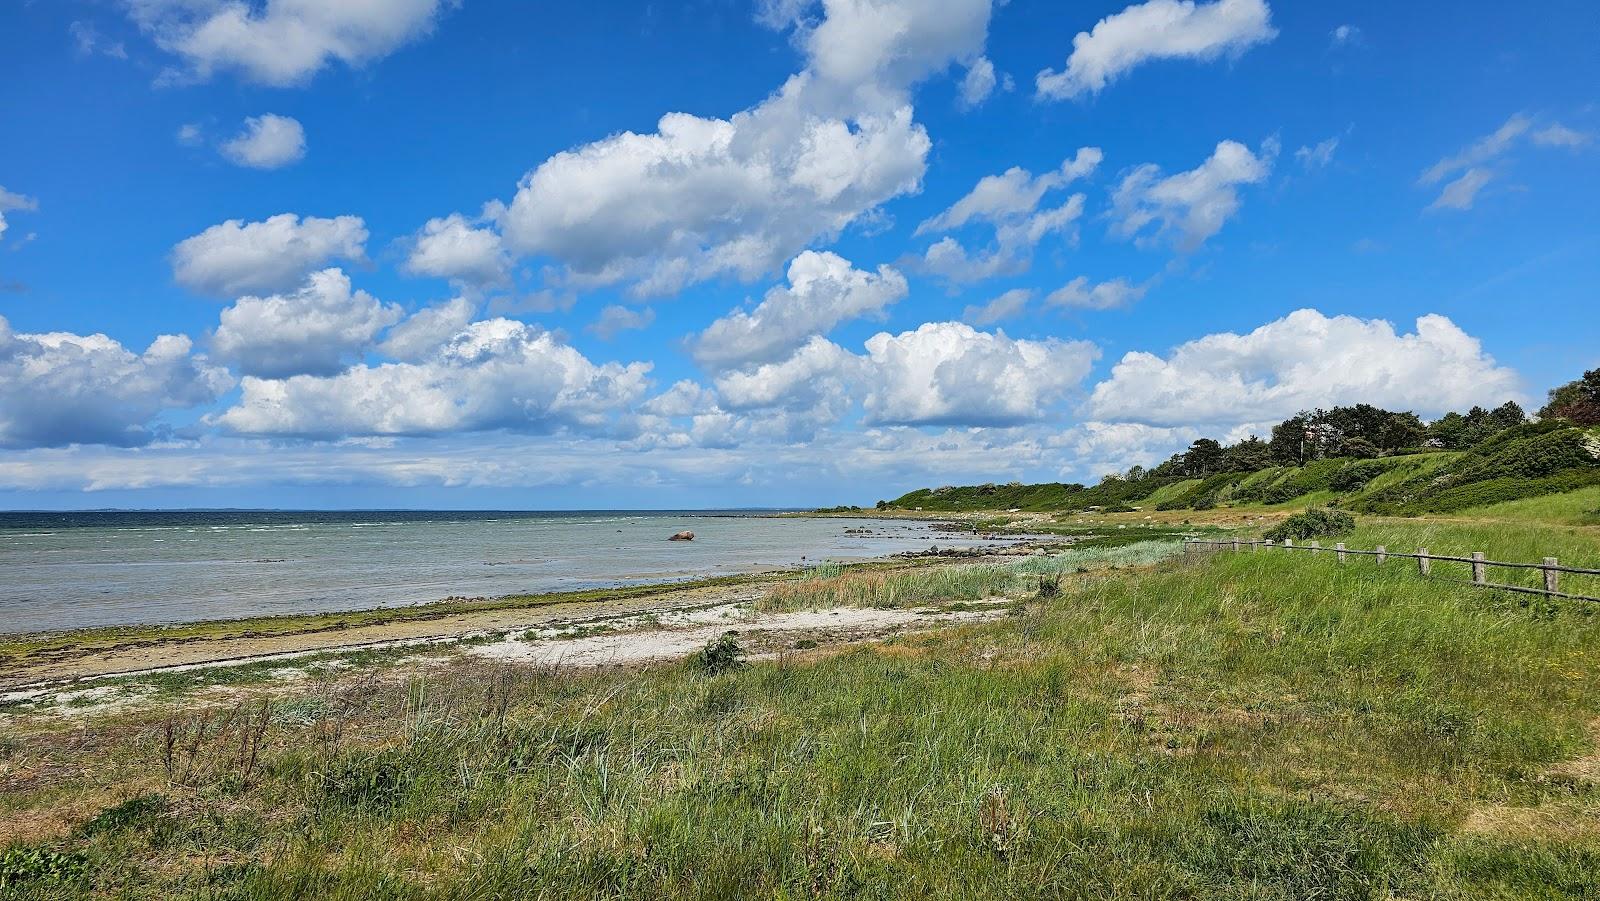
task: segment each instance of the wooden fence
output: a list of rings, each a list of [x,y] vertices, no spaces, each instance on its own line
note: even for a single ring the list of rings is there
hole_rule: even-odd
[[[1371,550],[1350,549],[1341,541],[1332,548],[1323,548],[1317,540],[1298,546],[1291,538],[1278,541],[1234,538],[1230,540],[1185,539],[1185,549],[1207,546],[1230,547],[1237,553],[1248,547],[1252,552],[1273,548],[1317,554],[1325,552],[1335,555],[1337,563],[1344,564],[1349,556],[1372,556],[1380,566],[1391,558],[1416,560],[1420,575],[1430,576],[1433,562],[1457,562],[1471,565],[1471,584],[1481,587],[1572,600],[1600,602],[1600,597],[1560,592],[1560,575],[1565,574],[1600,576],[1600,569],[1592,569],[1564,566],[1554,557],[1546,557],[1541,564],[1489,561],[1482,552],[1474,552],[1468,557],[1431,554],[1427,548],[1420,548],[1414,553],[1391,553],[1383,545]],[[1489,582],[1486,575],[1489,567],[1539,570],[1543,577],[1543,588]]]

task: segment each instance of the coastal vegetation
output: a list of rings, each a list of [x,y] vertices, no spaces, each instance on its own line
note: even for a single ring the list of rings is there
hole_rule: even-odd
[[[1278,509],[1332,504],[1352,511],[1405,516],[1457,512],[1525,499],[1576,492],[1600,486],[1600,370],[1592,370],[1581,379],[1552,390],[1539,419],[1530,422],[1517,403],[1448,414],[1428,424],[1412,413],[1391,411],[1365,404],[1301,413],[1272,427],[1270,441],[1252,436],[1229,446],[1205,437],[1158,466],[1108,475],[1096,486],[1071,483],[987,485],[920,489],[879,505],[880,509],[954,512],[980,510],[1132,512],[1136,510]]]
[[[0,830],[6,891],[17,898],[564,898],[843,897],[1584,898],[1600,880],[1600,618],[1590,606],[1459,588],[1446,572],[1425,580],[1413,568],[1278,552],[1181,554],[1175,541],[1156,540],[985,564],[899,569],[824,568],[767,588],[783,608],[829,610],[845,605],[1004,605],[1005,615],[989,621],[750,660],[737,634],[676,665],[587,669],[515,666],[465,655],[437,667],[330,665],[288,692],[253,686],[90,714],[12,715],[0,753]],[[1352,543],[1485,551],[1498,559],[1593,559],[1597,542],[1588,530],[1359,519]]]

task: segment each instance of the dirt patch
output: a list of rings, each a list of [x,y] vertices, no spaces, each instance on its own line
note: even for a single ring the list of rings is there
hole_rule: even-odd
[[[696,608],[751,601],[761,597],[767,586],[739,585],[684,589],[622,600],[561,603],[530,608],[477,611],[421,621],[398,621],[319,632],[271,636],[244,636],[184,641],[113,650],[71,659],[30,664],[24,673],[0,675],[0,687],[16,691],[31,686],[87,679],[275,659],[291,660],[308,654],[455,641],[470,636],[522,629],[552,627],[594,619]]]
[[[1462,823],[1461,830],[1465,833],[1504,836],[1572,839],[1585,838],[1600,838],[1600,819],[1595,816],[1593,810],[1577,810],[1571,800],[1550,802],[1531,807],[1488,805],[1473,810]],[[1544,772],[1547,778],[1600,784],[1600,718],[1588,725],[1592,746],[1589,754],[1555,764]]]
[[[622,665],[686,657],[730,630],[751,638],[784,639],[805,635],[817,635],[832,643],[863,639],[903,630],[995,618],[998,614],[992,610],[946,612],[933,609],[889,609],[849,608],[783,613],[757,613],[737,604],[697,611],[680,617],[665,616],[656,630],[630,630],[566,639],[535,635],[512,635],[499,642],[467,647],[463,653],[496,660],[545,665],[578,666]],[[762,642],[772,650],[793,642],[771,640]]]
[[[1549,770],[1550,775],[1561,776],[1584,781],[1600,783],[1600,718],[1590,723],[1589,732],[1592,748],[1589,754],[1557,764]]]

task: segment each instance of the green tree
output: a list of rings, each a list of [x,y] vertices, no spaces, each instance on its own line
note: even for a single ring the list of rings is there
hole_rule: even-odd
[[[1547,404],[1538,411],[1541,418],[1564,418],[1584,426],[1600,424],[1600,367],[1585,372],[1582,378],[1550,390]]]
[[[1223,449],[1219,442],[1208,438],[1201,438],[1193,442],[1188,450],[1183,456],[1183,468],[1186,475],[1193,476],[1207,475],[1219,471],[1223,458]]]
[[[1272,454],[1268,443],[1258,437],[1252,436],[1224,449],[1221,469],[1228,472],[1252,472],[1267,468],[1272,465]]]

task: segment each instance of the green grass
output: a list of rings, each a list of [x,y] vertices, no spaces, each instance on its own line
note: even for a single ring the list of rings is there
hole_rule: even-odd
[[[18,731],[5,754],[14,777],[0,796],[0,825],[56,816],[63,826],[29,836],[12,859],[59,864],[60,877],[25,885],[21,897],[490,898],[1586,898],[1600,885],[1600,788],[1564,763],[1595,752],[1590,730],[1600,715],[1600,615],[1576,603],[1535,611],[1515,597],[1418,577],[1409,566],[1337,565],[1330,554],[1222,553],[1161,560],[1164,549],[1131,545],[998,565],[860,574],[892,584],[893,601],[958,603],[1057,567],[1071,572],[1057,598],[1030,600],[1017,616],[705,677],[686,664],[631,671],[547,671],[464,663],[362,693],[335,685],[270,724],[258,768],[240,776],[240,733],[212,711],[200,750],[205,777],[166,786],[158,739],[166,713],[146,713],[79,729]],[[1589,531],[1430,524],[1362,524],[1350,541],[1527,557],[1531,553],[1594,554]],[[782,586],[814,592],[851,577],[848,570]]]
[[[1478,516],[1490,518],[1579,525],[1600,525],[1600,486],[1573,491],[1503,502],[1462,511],[1461,516]]]

